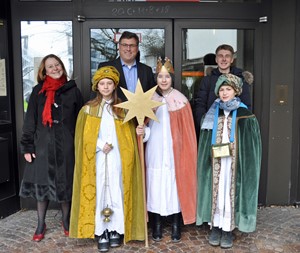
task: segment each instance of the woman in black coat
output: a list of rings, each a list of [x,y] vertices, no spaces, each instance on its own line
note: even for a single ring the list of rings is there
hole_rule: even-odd
[[[49,202],[50,201],[60,202],[62,211],[62,225],[65,235],[68,236],[69,232],[69,222],[72,194],[72,190],[74,163],[74,135],[77,115],[83,104],[83,99],[80,90],[78,89],[74,80],[67,80],[67,74],[63,63],[60,58],[55,55],[51,54],[44,57],[39,67],[37,79],[38,83],[33,89],[29,102],[23,126],[23,133],[21,139],[21,151],[26,161],[24,176],[21,184],[20,193],[21,197],[33,197],[37,202],[38,225],[33,238],[34,241],[41,241],[44,237],[46,229],[45,218]]]

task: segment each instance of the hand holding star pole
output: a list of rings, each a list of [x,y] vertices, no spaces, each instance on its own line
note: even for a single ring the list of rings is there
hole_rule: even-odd
[[[162,105],[164,103],[153,100],[152,101],[152,97],[157,87],[157,85],[148,91],[144,93],[139,78],[136,87],[135,94],[121,87],[121,89],[125,95],[127,97],[128,101],[115,105],[117,107],[127,109],[128,111],[125,118],[123,122],[124,123],[135,117],[136,117],[139,125],[144,125],[144,121],[146,117],[158,121],[153,109]],[[146,197],[145,176],[145,172],[144,151],[143,136],[140,134],[138,143],[139,145],[139,154],[141,163],[143,183],[144,207],[144,212],[145,234],[145,247],[148,247],[147,217]]]

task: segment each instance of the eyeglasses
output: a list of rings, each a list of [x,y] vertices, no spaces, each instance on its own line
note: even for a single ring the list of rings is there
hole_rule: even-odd
[[[128,47],[130,48],[134,48],[138,46],[137,44],[129,44],[123,43],[119,43],[122,47],[128,48]]]

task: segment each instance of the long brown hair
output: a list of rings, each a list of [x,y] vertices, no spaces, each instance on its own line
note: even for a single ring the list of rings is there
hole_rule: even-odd
[[[117,90],[116,87],[112,93],[112,101],[111,105],[113,113],[120,119],[124,119],[125,115],[124,114],[124,110],[121,108],[116,107],[113,105],[115,105],[122,102],[122,100],[118,98],[117,94]],[[92,107],[100,105],[103,99],[103,97],[101,93],[100,93],[98,89],[96,91],[96,96],[94,99],[90,100],[85,104],[88,105]]]
[[[63,74],[66,78],[67,80],[67,73],[64,65],[61,59],[57,56],[53,54],[48,54],[50,55],[46,55],[42,60],[39,67],[37,77],[37,82],[39,83],[45,80],[46,76],[46,72],[45,63],[47,59],[52,58],[56,59],[60,64],[61,65],[63,70]]]

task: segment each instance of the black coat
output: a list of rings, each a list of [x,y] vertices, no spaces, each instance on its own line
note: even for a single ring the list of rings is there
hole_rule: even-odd
[[[212,69],[211,75],[205,76],[201,81],[200,87],[198,91],[195,91],[193,111],[194,116],[195,128],[198,139],[199,137],[201,120],[204,114],[206,113],[217,98],[215,94],[215,86],[217,81],[219,77],[222,73],[220,72],[218,68]],[[242,69],[237,68],[231,66],[230,73],[242,78],[243,82],[242,92],[240,96],[239,96],[241,100],[248,108],[251,112],[252,107],[251,106],[250,86],[244,78]]]
[[[147,91],[156,85],[154,78],[154,75],[152,71],[151,67],[148,66],[138,61],[136,62],[137,66],[137,69],[138,77],[141,83],[144,92]],[[118,87],[118,91],[117,89],[118,96],[122,101],[126,101],[127,100],[120,87],[127,89],[128,89],[126,82],[126,80],[124,74],[120,57],[115,60],[107,62],[100,63],[98,67],[99,68],[105,66],[113,66],[119,71],[120,75],[120,81]]]
[[[55,92],[55,103],[52,107],[52,115],[53,123],[52,127],[42,125],[42,114],[46,98],[45,93],[38,94],[42,87],[43,83],[37,84],[33,89],[29,102],[28,109],[26,113],[23,128],[23,133],[21,139],[21,150],[22,154],[29,153],[34,153],[36,156],[32,163],[26,162],[23,179],[21,184],[20,197],[32,197],[39,201],[50,200],[59,202],[71,200],[73,179],[74,163],[74,138],[77,115],[83,105],[83,99],[80,91],[77,87],[75,81],[70,80]]]

